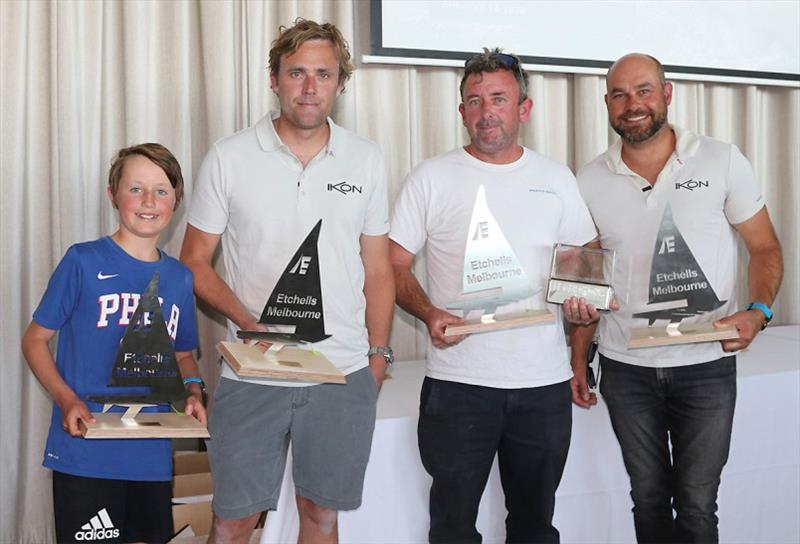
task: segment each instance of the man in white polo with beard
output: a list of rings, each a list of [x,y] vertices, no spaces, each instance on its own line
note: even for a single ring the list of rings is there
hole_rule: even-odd
[[[722,468],[727,461],[736,394],[736,351],[744,349],[772,318],[771,308],[782,278],[782,254],[751,165],[735,146],[695,134],[666,123],[673,90],[659,61],[647,55],[633,54],[620,58],[608,71],[606,101],[610,124],[622,139],[578,172],[578,183],[600,234],[601,245],[616,251],[615,284],[625,287],[647,279],[657,234],[665,213],[670,213],[722,306],[702,315],[702,319],[736,326],[740,339],[639,349],[627,348],[629,330],[647,325],[649,320],[634,316],[647,301],[620,295],[620,310],[602,316],[599,327],[600,385],[631,481],[635,525],[638,542],[717,542],[718,536],[716,500]],[[586,383],[586,353],[597,326],[579,328],[572,334],[573,401],[586,408],[597,402]],[[739,311],[736,300],[737,239],[741,237],[749,253],[749,306]]]

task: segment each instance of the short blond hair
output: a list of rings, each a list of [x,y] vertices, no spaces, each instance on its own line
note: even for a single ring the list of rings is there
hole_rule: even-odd
[[[348,44],[336,26],[330,23],[321,24],[314,21],[301,18],[297,18],[292,27],[280,26],[279,35],[272,43],[269,53],[269,66],[271,75],[277,78],[279,73],[281,58],[286,55],[294,54],[305,42],[313,40],[326,40],[332,43],[339,64],[338,83],[343,86],[349,79],[354,69]]]

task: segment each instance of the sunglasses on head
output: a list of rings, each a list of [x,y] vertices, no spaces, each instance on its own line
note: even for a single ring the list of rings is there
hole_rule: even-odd
[[[513,55],[505,53],[491,53],[487,56],[489,58],[498,62],[507,68],[512,69],[520,65],[519,59]],[[483,54],[477,54],[465,60],[465,68],[466,68],[487,57]]]
[[[522,68],[519,59],[513,55],[505,53],[490,53],[488,58],[500,64],[511,71],[522,72]],[[486,57],[487,56],[479,54],[471,57],[465,61],[465,69],[468,69],[478,63],[483,62]]]

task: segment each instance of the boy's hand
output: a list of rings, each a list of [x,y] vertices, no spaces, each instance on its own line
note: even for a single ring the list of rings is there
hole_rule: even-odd
[[[60,407],[62,412],[62,428],[72,436],[77,437],[81,436],[78,420],[82,420],[86,422],[94,423],[96,421],[89,410],[85,403],[76,396],[64,402]]]
[[[185,400],[185,413],[196,418],[202,425],[207,426],[207,412],[202,400],[202,394],[191,393]]]

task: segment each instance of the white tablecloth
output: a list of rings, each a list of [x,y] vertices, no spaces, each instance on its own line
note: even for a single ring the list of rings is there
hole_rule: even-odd
[[[738,355],[738,396],[729,462],[724,470],[719,499],[720,536],[723,543],[797,543],[800,539],[800,326],[773,327],[762,333],[748,351]],[[422,543],[427,541],[429,476],[425,473],[418,456],[416,430],[419,391],[424,372],[424,362],[396,362],[393,379],[385,383],[378,404],[378,416],[361,509],[339,513],[339,531],[341,543]],[[557,494],[555,521],[563,543],[634,542],[629,483],[603,401],[589,411],[574,407],[572,441],[565,472]],[[290,465],[285,475],[278,510],[269,513],[261,544],[296,543],[298,525]],[[477,526],[487,543],[504,542],[505,509],[496,463],[481,502]]]

